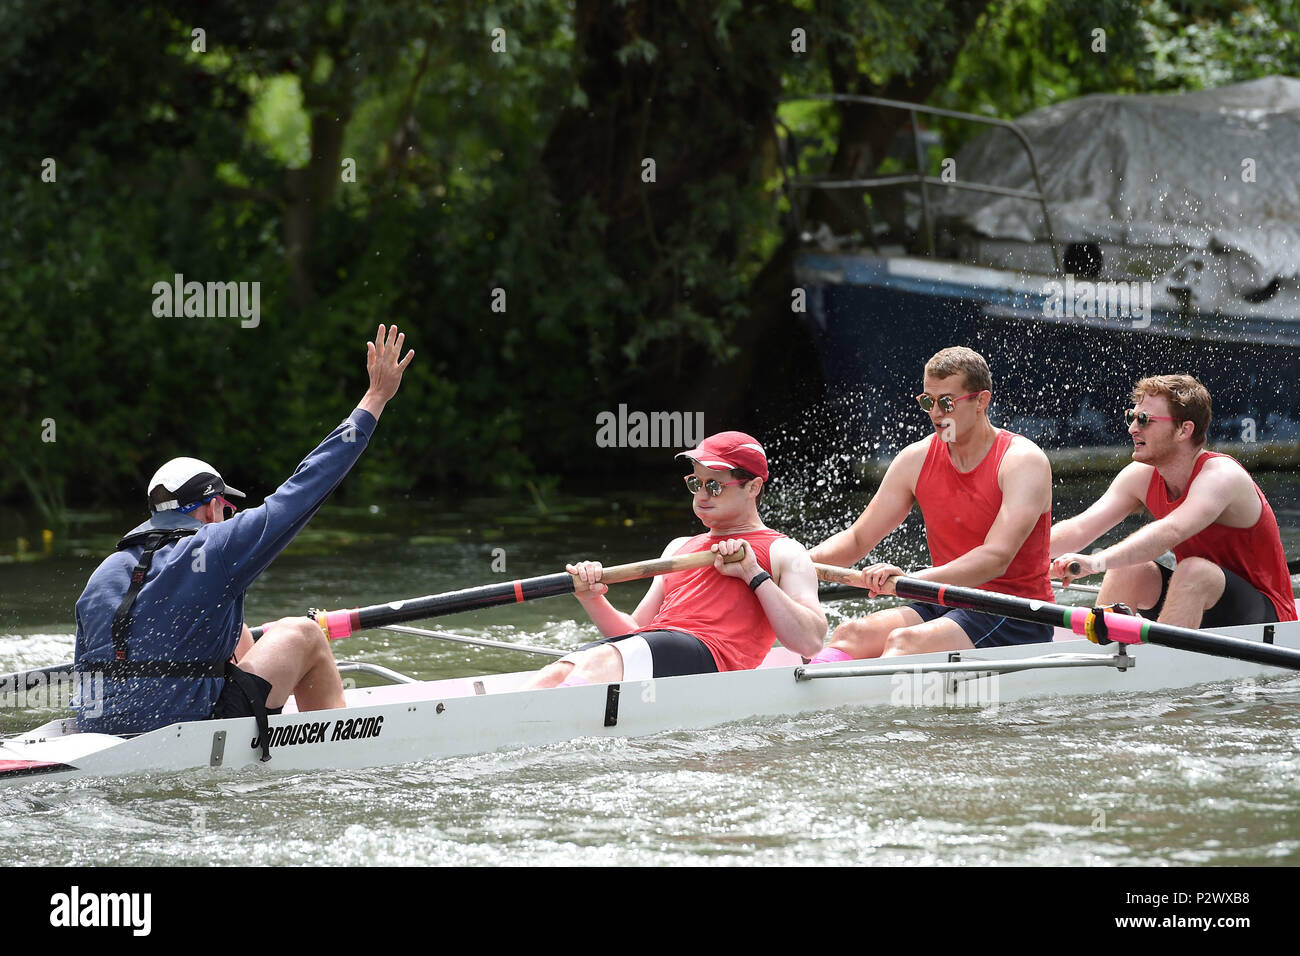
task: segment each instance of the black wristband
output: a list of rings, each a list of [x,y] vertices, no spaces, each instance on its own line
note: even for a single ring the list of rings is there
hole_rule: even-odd
[[[767,571],[761,571],[753,577],[749,583],[750,591],[756,591],[759,586],[765,581],[769,580],[771,576]]]

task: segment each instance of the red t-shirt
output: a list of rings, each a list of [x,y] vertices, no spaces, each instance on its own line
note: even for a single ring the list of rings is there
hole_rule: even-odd
[[[983,544],[1002,506],[1003,496],[998,483],[999,465],[1016,435],[1000,428],[994,443],[981,462],[970,472],[962,473],[953,465],[947,443],[936,433],[933,437],[915,489],[915,497],[922,511],[931,559],[935,566],[949,563]],[[1049,581],[1051,508],[1040,517],[1003,575],[979,585],[981,589],[1051,602],[1055,597]]]
[[[1284,551],[1276,518],[1263,493],[1255,483],[1255,491],[1261,503],[1261,513],[1255,524],[1248,528],[1234,528],[1214,523],[1174,547],[1173,551],[1179,562],[1189,557],[1201,557],[1236,573],[1269,599],[1276,609],[1279,622],[1297,620],[1296,608]],[[1146,493],[1145,506],[1157,520],[1167,516],[1186,500],[1186,493],[1178,500],[1171,500],[1164,478],[1154,469]],[[1232,458],[1221,453],[1205,452],[1195,462],[1188,484],[1188,491],[1206,462],[1213,458]]]
[[[672,573],[664,576],[664,600],[652,621],[636,632],[667,629],[684,631],[700,639],[711,652],[719,671],[745,670],[758,667],[777,639],[758,597],[743,579],[724,575],[710,567]],[[764,571],[771,573],[769,551],[771,543],[786,536],[769,528],[719,537],[707,532],[688,539],[676,553],[685,554],[708,550],[715,543],[732,538],[744,539],[753,550],[756,561]]]

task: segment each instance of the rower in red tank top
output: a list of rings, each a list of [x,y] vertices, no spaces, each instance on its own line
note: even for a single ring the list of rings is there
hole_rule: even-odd
[[[664,600],[649,624],[637,629],[637,633],[664,630],[682,631],[693,635],[706,645],[720,671],[750,669],[758,666],[773,646],[776,636],[762,606],[754,597],[754,593],[739,578],[723,576],[709,567],[664,575]],[[770,547],[777,540],[787,536],[770,528],[731,535],[749,543],[761,571],[771,574]],[[683,554],[707,550],[720,540],[716,535],[706,532],[688,540],[674,553]]]
[[[933,435],[914,493],[925,520],[926,536],[932,562],[937,565],[947,564],[982,546],[1003,505],[1003,496],[998,479],[1001,463],[1017,435],[998,428],[992,449],[972,471],[963,473],[954,466],[948,447],[939,434]],[[1050,508],[1042,512],[1004,573],[979,585],[981,589],[1012,595],[1049,601],[1055,599],[1048,576],[1051,516]]]
[[[808,658],[822,649],[827,623],[818,599],[816,575],[806,550],[797,542],[764,526],[757,509],[769,473],[765,451],[753,437],[740,432],[724,432],[705,439],[695,449],[678,455],[691,461],[692,471],[684,480],[693,498],[693,510],[708,532],[671,541],[663,556],[711,550],[717,555],[712,566],[655,577],[648,591],[632,615],[617,610],[607,601],[598,561],[566,566],[576,579],[575,595],[605,636],[541,670],[525,688],[537,688],[626,680],[639,680],[758,667],[777,640],[788,649]],[[723,557],[743,549],[746,553],[742,561],[724,564]]]
[[[1296,620],[1295,601],[1276,517],[1264,494],[1252,479],[1248,479],[1260,504],[1259,518],[1252,526],[1240,528],[1214,523],[1174,546],[1172,550],[1179,563],[1194,557],[1208,560],[1239,577],[1267,599],[1277,613],[1277,620]],[[1174,498],[1159,471],[1153,468],[1145,499],[1146,507],[1156,519],[1165,518],[1188,499],[1187,494]],[[1241,465],[1228,455],[1205,451],[1197,459],[1189,480],[1189,492],[1206,463],[1214,459],[1226,459],[1240,469]]]
[[[914,503],[920,506],[933,566],[908,575],[953,585],[984,588],[1028,598],[1051,600],[1052,592],[1047,576],[1051,502],[1051,471],[1045,454],[1028,439],[994,427],[987,418],[993,380],[984,358],[966,347],[940,350],[926,365],[919,405],[929,414],[933,434],[908,446],[891,464],[876,494],[854,524],[813,549],[813,561],[850,566],[864,557],[905,520]],[[1047,641],[1052,639],[1051,627],[960,609],[946,609],[919,602],[878,612],[840,626],[816,662]],[[863,583],[875,594],[893,594],[891,578],[904,572],[893,564],[877,563],[863,570]]]
[[[1133,390],[1134,407],[1124,413],[1134,446],[1133,461],[1120,472],[1104,495],[1082,514],[1055,527],[1052,534],[1053,571],[1069,579],[1071,564],[1079,565],[1074,578],[1105,571],[1098,605],[1120,602],[1162,622],[1187,627],[1217,627],[1296,620],[1296,608],[1277,522],[1265,496],[1243,467],[1229,456],[1205,451],[1206,432],[1212,417],[1212,398],[1200,382],[1188,375],[1159,375],[1140,380]],[[1077,553],[1128,515],[1145,508],[1155,520],[1120,542],[1091,555]],[[1171,549],[1179,562],[1172,571],[1155,560]]]

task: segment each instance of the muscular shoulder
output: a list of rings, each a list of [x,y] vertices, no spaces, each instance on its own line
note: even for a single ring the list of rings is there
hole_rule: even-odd
[[[811,569],[811,559],[806,548],[798,541],[789,537],[784,537],[774,540],[771,544],[769,550],[769,558],[774,570],[795,568],[806,564]]]
[[[929,451],[933,440],[933,436],[928,436],[924,438],[909,444],[896,456],[896,461],[905,462],[915,461],[918,465],[923,462]]]
[[[1002,467],[1006,467],[1009,463],[1014,466],[1023,466],[1029,464],[1044,466],[1050,469],[1050,464],[1046,454],[1038,445],[1031,440],[1019,435],[1013,435],[1002,461]]]
[[[1234,459],[1226,456],[1209,458],[1202,467],[1198,476],[1211,474],[1221,476],[1225,479],[1244,484],[1254,484],[1253,479],[1244,467]]]
[[[1030,440],[1021,436],[1014,436],[999,465],[999,483],[1003,485],[1009,477],[1014,476],[1017,482],[1029,482],[1050,488],[1052,478],[1050,462],[1042,449]]]
[[[889,471],[909,476],[912,480],[919,476],[928,454],[932,443],[932,437],[927,437],[908,445],[897,455],[889,467]]]
[[[1253,478],[1240,463],[1229,457],[1214,457],[1205,462],[1197,476],[1195,484],[1203,478],[1207,478],[1206,485],[1213,485],[1217,493],[1221,494],[1225,491],[1234,496],[1248,496],[1253,499],[1255,490],[1255,484]]]
[[[675,556],[684,545],[692,539],[687,536],[683,536],[672,539],[661,554],[664,558]]]
[[[1154,466],[1132,460],[1120,471],[1112,483],[1113,488],[1130,492],[1140,500],[1145,500],[1147,489],[1155,472]]]

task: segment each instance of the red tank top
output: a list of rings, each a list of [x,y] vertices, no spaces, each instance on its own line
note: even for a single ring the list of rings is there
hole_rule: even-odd
[[[757,596],[742,579],[726,576],[710,566],[664,575],[665,598],[651,623],[637,631],[668,629],[684,631],[698,637],[711,651],[719,671],[752,669],[760,664],[777,639]],[[725,537],[744,539],[753,548],[756,560],[763,570],[771,573],[769,550],[773,541],[786,536],[769,528]],[[713,544],[725,539],[706,532],[688,540],[676,553],[684,554],[708,550]]]
[[[933,437],[914,492],[922,512],[931,559],[935,566],[946,564],[982,545],[1002,506],[1003,495],[998,483],[1000,463],[1016,434],[998,428],[996,440],[983,460],[970,472],[959,472],[952,462],[947,443],[936,433]],[[981,589],[1052,602],[1054,595],[1048,577],[1051,521],[1050,508],[1038,520],[1003,575],[978,585]]]
[[[1236,573],[1269,599],[1276,609],[1279,622],[1297,620],[1296,607],[1278,525],[1273,510],[1256,483],[1255,490],[1261,504],[1261,513],[1256,523],[1250,528],[1232,528],[1215,522],[1173,548],[1179,562],[1189,557],[1201,557]],[[1167,516],[1186,499],[1186,493],[1176,501],[1170,499],[1168,488],[1158,471],[1153,471],[1144,503],[1156,520]],[[1188,483],[1189,489],[1206,462],[1213,458],[1233,458],[1219,453],[1205,452],[1196,461]]]

